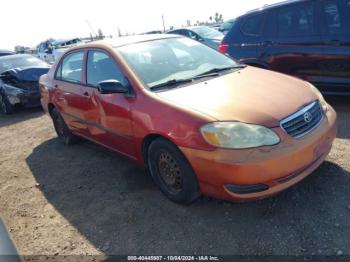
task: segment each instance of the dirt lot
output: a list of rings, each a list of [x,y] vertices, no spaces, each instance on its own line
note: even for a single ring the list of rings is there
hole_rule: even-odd
[[[0,115],[0,213],[9,227],[20,253],[25,255],[54,254],[194,254],[282,254],[294,255],[303,254],[350,255],[350,197],[349,193],[350,177],[350,98],[327,98],[339,113],[339,134],[332,151],[324,164],[303,182],[273,198],[251,203],[233,204],[207,198],[202,198],[191,206],[179,206],[167,200],[154,185],[145,171],[127,159],[87,142],[83,142],[72,147],[66,147],[60,144],[55,135],[50,119],[39,110],[22,111],[12,116]]]

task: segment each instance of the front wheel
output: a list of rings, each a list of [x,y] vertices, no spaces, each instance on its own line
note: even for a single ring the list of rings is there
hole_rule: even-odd
[[[75,143],[79,140],[69,129],[61,115],[56,108],[54,108],[51,113],[51,115],[56,133],[57,133],[58,137],[63,144],[67,145],[71,145]]]
[[[197,178],[195,174],[187,160],[177,147],[173,144],[164,139],[159,138],[152,142],[148,149],[147,160],[148,166],[153,179],[163,193],[172,201],[182,204],[190,204],[200,196]]]

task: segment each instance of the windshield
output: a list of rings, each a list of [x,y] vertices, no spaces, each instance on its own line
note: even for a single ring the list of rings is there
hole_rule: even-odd
[[[127,62],[143,82],[150,88],[159,85],[168,81],[179,80],[192,79],[200,75],[215,69],[241,66],[233,60],[211,48],[191,39],[182,37],[180,38],[173,38],[163,39],[139,43],[119,47],[118,50]]]
[[[21,56],[15,55],[10,55],[12,56],[1,57],[0,60],[0,74],[11,69],[17,68],[30,67],[48,67],[47,63],[46,63],[39,59],[33,56],[29,55],[19,55]]]
[[[191,28],[191,29],[200,36],[204,38],[214,39],[215,38],[223,38],[224,35],[220,32],[216,30],[209,27],[203,26],[199,27],[197,27]]]

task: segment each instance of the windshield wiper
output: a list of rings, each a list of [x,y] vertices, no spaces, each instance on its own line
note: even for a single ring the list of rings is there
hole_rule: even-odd
[[[163,83],[158,84],[150,87],[150,91],[151,89],[152,91],[164,88],[164,87],[167,88],[179,85],[179,84],[183,84],[192,82],[192,79],[171,79],[173,80],[169,80]]]
[[[192,82],[197,79],[205,77],[217,76],[221,72],[230,70],[235,69],[245,68],[247,66],[243,65],[239,65],[237,66],[223,67],[219,68],[215,68],[211,69],[192,78],[188,79],[172,79],[167,81],[150,87],[150,90],[155,91],[153,90],[158,90],[160,89],[173,87],[178,85]]]
[[[243,65],[238,65],[240,66],[232,66],[228,67],[214,68],[209,70],[194,77],[194,79],[196,79],[206,77],[215,76],[219,75],[220,72],[227,71],[234,69],[246,68],[245,67],[247,66]]]

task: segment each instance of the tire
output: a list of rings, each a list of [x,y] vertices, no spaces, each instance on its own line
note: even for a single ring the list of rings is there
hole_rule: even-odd
[[[187,160],[177,147],[173,144],[164,139],[159,138],[152,142],[148,149],[147,162],[149,170],[154,181],[166,197],[175,202],[181,204],[189,204],[196,200],[200,195],[198,182],[195,174]]]
[[[13,113],[14,112],[14,108],[10,103],[7,98],[4,94],[0,93],[0,105],[1,111],[4,111],[2,112],[8,115]]]
[[[61,115],[55,107],[51,112],[51,116],[53,121],[54,127],[58,137],[63,144],[68,146],[69,145],[75,144],[79,139],[78,137],[73,134],[72,133],[69,129]]]

